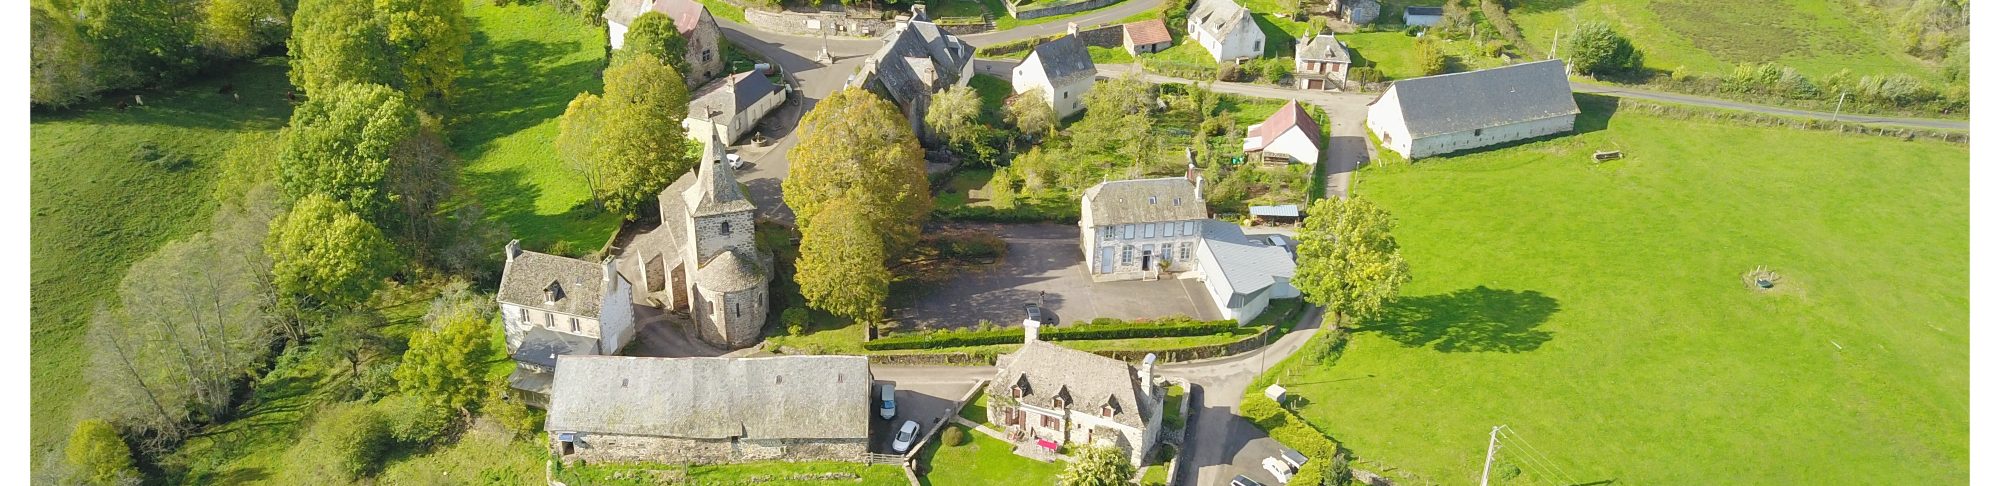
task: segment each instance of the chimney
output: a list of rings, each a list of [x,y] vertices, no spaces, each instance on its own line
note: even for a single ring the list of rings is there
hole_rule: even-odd
[[[1023,321],[1024,337],[1024,344],[1036,341],[1038,340],[1038,333],[1041,322],[1034,320],[1028,319]]]
[[[911,8],[911,20],[916,21],[923,21],[927,22],[931,20],[927,15],[926,6],[923,4],[914,4]]]
[[[507,244],[505,248],[506,261],[510,266],[514,260],[521,252],[519,239],[514,239]]]
[[[1139,370],[1140,389],[1144,397],[1149,400],[1156,398],[1154,390],[1153,371],[1156,358],[1156,354],[1149,353],[1144,357]]]
[[[613,257],[605,260],[602,264],[603,272],[603,282],[607,284],[607,285],[614,281],[614,278],[617,274],[616,266],[617,258]]]
[[[1067,35],[1073,37],[1077,36],[1079,31],[1078,26],[1076,22],[1069,22],[1066,29]]]
[[[1195,186],[1195,196],[1199,199],[1206,200],[1203,194],[1204,182],[1204,177],[1200,175],[1196,175],[1194,180]]]

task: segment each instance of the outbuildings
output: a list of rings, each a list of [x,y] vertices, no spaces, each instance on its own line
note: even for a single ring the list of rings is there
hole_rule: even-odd
[[[656,358],[593,356],[560,356],[545,427],[552,455],[566,462],[610,463],[715,464],[767,461],[861,461],[868,450],[872,379],[866,357],[822,355],[749,358]]]
[[[634,20],[645,12],[659,12],[670,17],[686,43],[685,58],[690,71],[682,74],[689,88],[701,86],[722,73],[721,31],[715,19],[705,6],[694,0],[611,0],[606,6],[602,15],[606,22],[608,37],[612,50],[623,48],[625,34]]]
[[[1239,225],[1209,219],[1202,227],[1202,241],[1196,261],[1200,268],[1200,277],[1210,297],[1226,318],[1234,319],[1240,324],[1248,324],[1267,308],[1271,300],[1300,297],[1300,292],[1291,283],[1295,270],[1295,263],[1290,253],[1283,247],[1263,244],[1244,235]]]
[[[1189,13],[1187,31],[1189,37],[1208,51],[1217,62],[1241,60],[1262,57],[1266,37],[1257,25],[1250,11],[1232,0],[1196,0]]]
[[[1405,25],[1414,26],[1422,26],[1426,27],[1434,25],[1441,20],[1443,13],[1443,7],[1427,6],[1409,6],[1404,8],[1404,13]]]
[[[1086,46],[1075,36],[1073,24],[1071,34],[1036,46],[1023,62],[1014,68],[1012,78],[1013,91],[1018,94],[1039,90],[1059,118],[1065,118],[1081,110],[1083,97],[1093,86],[1097,71]]]
[[[933,94],[953,86],[964,86],[971,78],[975,48],[937,26],[926,15],[922,4],[912,6],[912,18],[901,22],[885,35],[885,44],[868,58],[852,82],[884,96],[898,106],[920,138],[934,140],[923,121]]]
[[[1260,160],[1266,165],[1282,166],[1294,163],[1315,164],[1319,162],[1322,150],[1322,128],[1303,108],[1296,100],[1287,103],[1261,123],[1247,127],[1243,147],[1247,160]]]
[[[1142,53],[1156,53],[1170,48],[1172,39],[1163,19],[1156,18],[1130,23],[1122,25],[1123,37],[1123,46],[1129,53],[1135,56]]]
[[[1545,60],[1496,68],[1395,81],[1380,97],[1369,105],[1367,127],[1385,147],[1412,160],[1446,153],[1570,131],[1580,111],[1574,99],[1562,60]]]
[[[708,140],[712,137],[708,132],[712,129],[720,131],[720,139],[726,143],[734,143],[753,130],[757,123],[786,100],[789,91],[785,86],[773,84],[765,75],[754,70],[728,76],[704,86],[693,94],[687,117],[681,122],[690,138],[697,140]]]
[[[1372,22],[1378,17],[1381,7],[1379,0],[1335,0],[1329,9],[1336,13],[1339,18],[1355,25],[1367,24]]]

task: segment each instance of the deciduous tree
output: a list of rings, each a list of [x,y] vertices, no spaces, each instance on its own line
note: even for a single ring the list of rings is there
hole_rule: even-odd
[[[237,59],[255,54],[264,47],[283,37],[283,29],[288,20],[277,0],[208,0],[202,13],[203,17],[198,34],[198,40],[204,50],[214,57],[226,59]]]
[[[1581,24],[1564,40],[1563,53],[1578,72],[1592,74],[1609,74],[1627,72],[1638,69],[1642,66],[1643,56],[1628,40],[1611,29],[1609,25],[1602,22],[1592,21]]]
[[[305,307],[347,308],[366,300],[397,264],[397,255],[382,233],[341,202],[325,195],[313,194],[298,200],[291,209],[272,222],[265,249],[272,260],[272,277],[279,294]]]
[[[400,72],[400,86],[411,99],[425,104],[447,99],[455,92],[456,80],[465,73],[465,50],[470,41],[471,23],[463,14],[464,2],[460,0],[375,0],[377,20],[382,23],[383,40]]]
[[[1128,455],[1120,448],[1109,446],[1089,446],[1073,454],[1073,459],[1068,463],[1060,477],[1060,484],[1067,486],[1124,486],[1129,484],[1136,471]]]
[[[401,93],[379,84],[348,84],[320,91],[294,111],[282,148],[278,154],[279,182],[288,197],[295,200],[315,194],[321,194],[346,203],[349,208],[380,224],[389,217],[392,197],[387,190],[395,148],[417,136],[421,129],[416,110]]]
[[[1363,198],[1358,196],[1345,199],[1323,199],[1310,206],[1305,227],[1299,234],[1298,265],[1294,282],[1308,301],[1325,306],[1341,321],[1365,319],[1379,312],[1387,301],[1395,297],[1403,284],[1411,279],[1409,266],[1403,259],[1394,235],[1395,220],[1389,213]]]
[[[140,477],[134,466],[130,448],[110,424],[102,420],[91,419],[79,422],[70,437],[66,449],[66,456],[81,481],[86,484],[108,486],[113,485],[136,484]]]
[[[290,57],[290,80],[310,95],[317,96],[340,85],[351,83],[395,84],[392,58],[383,44],[383,36],[376,22],[374,2],[368,1],[345,0],[299,0],[293,19],[293,28],[287,44]]]
[[[1436,40],[1427,36],[1418,39],[1415,43],[1414,50],[1418,71],[1427,76],[1447,73],[1448,66],[1446,56]]]
[[[422,398],[433,405],[451,408],[466,414],[485,392],[486,357],[490,346],[487,329],[491,319],[486,300],[476,298],[465,283],[459,282],[434,301],[432,311],[425,316],[426,328],[413,334],[396,375],[402,391]]]
[[[959,85],[948,88],[932,97],[930,106],[924,117],[925,124],[944,136],[947,141],[953,144],[960,144],[970,140],[976,136],[976,122],[981,109],[979,96],[970,86]]]
[[[113,68],[104,72],[113,85],[124,85],[162,80],[191,71],[196,65],[194,42],[198,19],[199,6],[193,0],[75,0],[76,12],[84,32],[104,57],[107,66]]]
[[[672,17],[656,11],[648,11],[635,18],[625,33],[622,47],[612,54],[612,64],[620,63],[638,56],[649,56],[673,67],[676,72],[685,76],[689,68],[689,62],[686,58],[687,44],[686,40],[680,33]]]
[[[851,199],[843,197],[825,203],[823,212],[809,223],[801,223],[801,239],[795,279],[802,294],[812,306],[833,314],[865,322],[874,322],[881,318],[888,291],[889,277],[882,240],[873,233],[869,211]]]
[[[557,157],[573,172],[582,177],[595,205],[600,209],[604,208],[604,164],[606,160],[597,138],[603,133],[603,99],[593,93],[585,92],[577,95],[568,105],[559,123],[559,132],[554,144]]]
[[[615,65],[605,72],[605,93],[600,102],[602,108],[599,133],[592,139],[600,154],[597,166],[606,209],[624,214],[628,219],[636,217],[639,207],[678,177],[693,168],[697,155],[680,122],[687,116],[688,94],[681,74],[657,59],[640,57]]]
[[[98,48],[83,34],[76,18],[52,12],[44,2],[35,2],[30,9],[30,101],[36,104],[55,107],[65,107],[88,98],[106,85]]]
[[[882,237],[884,251],[890,258],[899,255],[915,242],[920,226],[932,208],[921,148],[905,118],[887,101],[861,88],[849,88],[824,98],[801,122],[801,142],[788,153],[792,166],[782,185],[785,203],[794,210],[801,229],[810,226],[828,203],[841,198],[849,199],[868,216],[873,233]]]
[[[1009,120],[1019,132],[1032,138],[1052,135],[1057,122],[1055,113],[1040,89],[1018,94],[1007,101],[1006,109]]]

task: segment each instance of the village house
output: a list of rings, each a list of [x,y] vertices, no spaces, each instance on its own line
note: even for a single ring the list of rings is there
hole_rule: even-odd
[[[1367,24],[1373,22],[1379,15],[1381,6],[1378,0],[1335,0],[1329,9],[1335,12],[1339,18],[1355,25]]]
[[[660,12],[670,17],[686,43],[685,59],[690,72],[680,73],[690,89],[701,86],[724,71],[720,27],[706,7],[694,0],[611,0],[606,6],[602,16],[606,21],[608,37],[613,50],[622,48],[626,31],[638,16],[647,12]]]
[[[1562,60],[1546,60],[1488,69],[1397,81],[1369,106],[1366,125],[1385,148],[1414,159],[1570,131],[1579,112],[1572,93]]]
[[[1288,250],[1246,237],[1238,225],[1210,219],[1200,192],[1202,181],[1191,162],[1186,177],[1107,181],[1085,190],[1079,222],[1081,233],[1080,244],[1090,276],[1096,282],[1160,278],[1172,272],[1174,278],[1195,278],[1202,282],[1211,301],[1224,317],[1247,324],[1264,310],[1270,300],[1298,297],[1298,290],[1290,284],[1296,264]]]
[[[1135,56],[1142,53],[1158,53],[1171,47],[1171,37],[1163,19],[1157,18],[1122,24],[1123,46],[1128,53]]]
[[[925,13],[924,4],[913,5],[911,18],[899,22],[885,37],[885,44],[866,60],[853,82],[885,97],[897,105],[921,139],[934,140],[923,121],[933,94],[953,86],[964,86],[971,78],[975,48],[932,23]]]
[[[1427,27],[1432,26],[1441,20],[1443,13],[1443,8],[1434,6],[1409,6],[1404,8],[1404,15],[1405,25],[1410,26],[1422,26]]]
[[[1003,428],[1003,433],[1024,446],[1052,449],[1063,444],[1115,446],[1126,451],[1135,466],[1140,465],[1160,437],[1165,391],[1155,380],[1151,354],[1138,368],[1122,361],[1037,340],[1038,324],[1031,321],[1026,324],[1025,342],[1017,352],[1000,357],[1001,369],[984,392],[992,400],[987,409],[987,420]]]
[[[535,405],[544,404],[557,355],[592,355],[616,353],[634,338],[636,332],[632,307],[633,285],[617,271],[615,260],[600,263],[522,250],[518,239],[505,246],[506,261],[495,298],[502,317],[503,331],[510,354],[518,366],[508,380],[516,395]]]
[[[634,256],[624,271],[638,276],[644,303],[690,318],[701,340],[721,347],[740,348],[756,343],[767,316],[773,255],[757,247],[754,236],[755,206],[749,201],[725,157],[725,143],[711,135],[696,168],[662,190],[658,196],[661,222],[658,227],[635,237],[623,251]]]
[[[1318,164],[1322,148],[1322,129],[1296,100],[1287,103],[1261,123],[1247,127],[1243,147],[1247,160],[1259,160],[1268,165],[1284,166],[1293,163]]]
[[[1298,45],[1295,50],[1294,78],[1298,89],[1319,90],[1339,90],[1345,85],[1350,64],[1350,55],[1343,43],[1330,34],[1317,35]]]
[[[1257,25],[1249,10],[1231,0],[1196,0],[1188,16],[1187,36],[1208,51],[1217,62],[1241,60],[1262,57],[1266,37]]]
[[[593,356],[562,356],[556,371],[545,426],[552,455],[567,463],[581,461],[593,464],[627,462],[674,464],[717,464],[768,461],[861,461],[867,451],[872,400],[869,395],[873,382],[866,357],[825,355],[748,358],[653,358]]]
[[[1071,23],[1069,35],[1035,46],[1030,54],[1013,70],[1012,85],[1016,94],[1039,90],[1059,118],[1065,118],[1081,110],[1084,96],[1093,86],[1097,71],[1086,47],[1075,35],[1076,27]]]
[[[754,71],[730,75],[704,86],[693,94],[687,117],[681,122],[689,137],[699,141],[711,138],[710,129],[721,130],[720,139],[726,143],[733,143],[751,131],[760,120],[783,103],[789,94],[786,87],[773,84],[768,77]]]
[[[1196,259],[1200,277],[1211,299],[1227,318],[1236,320],[1240,324],[1247,324],[1263,312],[1271,300],[1300,297],[1300,291],[1290,283],[1295,273],[1295,262],[1291,254],[1283,247],[1267,245],[1245,236],[1240,225],[1208,219],[1202,227],[1202,241]]]

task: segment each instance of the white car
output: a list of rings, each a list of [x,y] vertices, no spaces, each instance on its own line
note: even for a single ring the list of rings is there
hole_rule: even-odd
[[[744,163],[742,158],[737,154],[732,153],[725,155],[731,169],[740,169]]]
[[[893,450],[898,453],[906,453],[915,440],[920,426],[914,420],[906,420],[900,427],[893,440],[892,445]]]
[[[1292,469],[1290,465],[1276,458],[1270,457],[1266,457],[1262,462],[1263,469],[1272,474],[1280,485],[1287,484],[1293,475]]]

